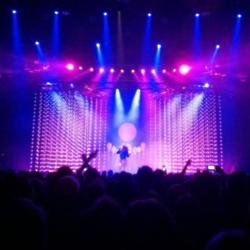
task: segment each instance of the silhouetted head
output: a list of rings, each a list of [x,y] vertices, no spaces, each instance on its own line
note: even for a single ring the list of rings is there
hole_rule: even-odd
[[[205,249],[206,250],[248,250],[250,249],[249,240],[246,234],[246,233],[243,232],[239,230],[231,230],[229,231],[224,231],[217,234],[209,241]]]

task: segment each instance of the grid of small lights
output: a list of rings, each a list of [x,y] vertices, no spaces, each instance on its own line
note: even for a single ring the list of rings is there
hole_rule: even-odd
[[[32,132],[30,169],[37,171],[53,171],[59,167],[64,165],[68,165],[74,169],[78,168],[81,164],[81,154],[90,152],[97,149],[99,153],[97,157],[93,162],[93,166],[102,170],[104,160],[103,157],[105,157],[102,152],[106,149],[106,141],[105,132],[107,119],[106,110],[107,106],[106,102],[106,98],[84,96],[80,93],[74,90],[66,92],[46,91],[42,91],[36,94],[34,100],[34,107]]]
[[[208,165],[223,165],[223,153],[221,119],[221,104],[220,97],[214,94],[202,93],[196,94],[180,94],[154,98],[149,100],[147,120],[148,122],[147,128],[149,132],[147,140],[147,157],[146,162],[154,168],[159,168],[166,166],[167,172],[180,172],[185,163],[188,159],[192,159],[192,166],[189,167],[189,173],[194,173],[198,169],[202,170]]]
[[[144,109],[144,116],[147,121],[147,135],[143,139],[147,148],[139,154],[135,154],[134,162],[142,164],[142,162],[155,168],[159,168],[165,166],[168,172],[180,172],[187,159],[191,158],[193,163],[189,170],[190,174],[198,169],[202,169],[208,165],[223,165],[222,125],[221,110],[221,100],[219,96],[207,93],[188,93],[184,94],[171,94],[155,98],[151,96],[147,96],[147,109]],[[114,164],[115,160],[114,158],[111,163],[109,157],[106,153],[107,149],[107,132],[108,128],[107,117],[109,117],[107,98],[84,96],[79,92],[71,90],[67,92],[46,91],[42,91],[36,94],[34,100],[34,106],[31,149],[31,170],[52,171],[63,165],[68,165],[75,169],[81,165],[81,154],[84,152],[89,153],[93,150],[98,149],[99,153],[97,158],[93,160],[92,165],[101,170],[108,170],[105,166],[112,167],[110,164]]]

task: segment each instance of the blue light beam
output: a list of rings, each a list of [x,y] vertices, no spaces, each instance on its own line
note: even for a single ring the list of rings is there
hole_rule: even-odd
[[[45,55],[43,51],[39,41],[36,41],[35,44],[37,51],[39,59],[41,63],[45,63]]]
[[[59,55],[60,47],[60,16],[58,11],[54,11],[53,19],[53,23],[52,38],[52,43],[53,55],[56,59]]]
[[[132,122],[137,122],[139,117],[140,104],[141,94],[141,90],[139,89],[137,89],[134,96],[132,103],[131,108],[128,115],[128,120]]]
[[[194,54],[196,58],[199,58],[201,53],[201,31],[200,18],[200,14],[198,13],[195,14],[194,23],[194,33],[193,50]]]
[[[115,126],[119,126],[125,119],[124,110],[124,106],[120,91],[119,89],[116,89],[115,94],[115,109],[114,122]]]
[[[149,12],[146,18],[146,23],[144,37],[143,41],[142,54],[142,65],[146,64],[150,64],[150,52],[151,42],[152,24],[152,16]]]
[[[104,67],[104,63],[103,56],[102,52],[101,45],[100,43],[96,43],[97,54],[97,58],[98,64],[100,67]]]
[[[213,65],[217,56],[218,52],[220,48],[220,46],[218,43],[215,47],[215,48],[210,61],[210,66],[214,66]]]
[[[154,63],[154,67],[157,71],[159,69],[160,65],[161,54],[161,50],[162,46],[159,44],[157,44],[157,47],[155,55]]]
[[[239,13],[236,18],[236,21],[234,29],[232,44],[231,51],[231,55],[233,58],[237,57],[238,52],[239,52],[240,39],[241,27],[241,23],[242,17]]]
[[[22,54],[22,48],[21,37],[19,24],[18,19],[18,15],[16,10],[12,10],[12,45],[14,54],[18,57],[14,60],[15,62],[15,66],[18,67],[20,66]]]
[[[111,41],[109,25],[109,21],[108,14],[109,13],[105,12],[103,14],[103,32],[102,36],[103,46],[103,52],[102,50],[105,60],[106,64],[110,65],[112,64],[111,59],[111,54],[112,50]]]

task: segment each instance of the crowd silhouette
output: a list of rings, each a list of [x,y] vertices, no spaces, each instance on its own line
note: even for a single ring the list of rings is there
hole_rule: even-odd
[[[0,249],[13,249],[17,246],[21,249],[48,250],[79,249],[108,249],[112,250],[157,249],[221,250],[234,249],[240,250],[249,249],[250,209],[250,178],[245,172],[237,172],[227,175],[218,167],[214,173],[206,171],[191,175],[185,175],[190,161],[185,165],[182,172],[178,174],[168,173],[159,169],[154,171],[148,166],[143,166],[139,168],[137,173],[133,175],[125,172],[115,173],[109,171],[100,173],[89,165],[90,158],[84,156],[83,165],[75,174],[68,165],[62,167],[51,173],[3,171],[0,172],[0,233]],[[90,156],[94,157],[94,153]]]

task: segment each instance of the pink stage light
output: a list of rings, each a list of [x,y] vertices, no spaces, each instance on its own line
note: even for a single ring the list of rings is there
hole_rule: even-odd
[[[152,74],[156,74],[156,69],[152,69],[151,72]]]
[[[133,70],[132,68],[131,73],[134,74],[135,72],[134,68]]]
[[[145,69],[141,69],[141,74],[145,75],[143,74],[145,74]]]
[[[121,69],[120,72],[123,73],[124,73],[124,69]]]
[[[83,70],[83,67],[81,66],[79,66],[79,70]]]
[[[191,68],[189,65],[184,64],[180,66],[179,69],[179,73],[182,75],[186,75],[190,72]]]
[[[162,72],[164,74],[166,74],[166,69],[163,69]]]
[[[119,128],[118,133],[120,138],[125,142],[130,142],[134,140],[137,134],[137,130],[134,124],[132,123],[123,123]]]
[[[94,68],[92,67],[90,67],[89,70],[90,72],[94,72]]]
[[[114,68],[111,68],[110,71],[110,73],[114,73],[115,72]]]
[[[69,63],[65,66],[67,70],[72,71],[76,68],[75,67],[72,63]]]
[[[99,70],[100,73],[104,73],[105,69],[104,71],[104,68],[101,67]]]

